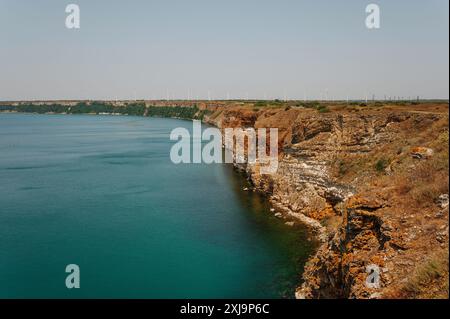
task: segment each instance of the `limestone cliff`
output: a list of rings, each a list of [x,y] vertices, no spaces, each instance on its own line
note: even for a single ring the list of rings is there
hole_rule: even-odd
[[[267,194],[276,212],[286,218],[297,218],[313,227],[322,243],[318,251],[309,261],[303,275],[303,284],[296,292],[297,298],[362,298],[445,297],[448,291],[444,284],[448,276],[448,222],[448,110],[446,105],[438,111],[372,108],[342,108],[323,114],[304,108],[273,108],[253,109],[241,106],[214,109],[204,120],[221,128],[232,127],[279,128],[279,170],[273,175],[260,175],[257,165],[244,166],[250,181],[256,189]],[[379,273],[379,288],[366,284],[369,266],[377,266]],[[428,296],[430,289],[436,291]]]

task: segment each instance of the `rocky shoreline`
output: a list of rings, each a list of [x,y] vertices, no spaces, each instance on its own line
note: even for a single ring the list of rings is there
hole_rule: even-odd
[[[394,298],[406,289],[408,272],[416,272],[415,268],[426,262],[420,252],[430,246],[437,251],[448,246],[448,222],[443,218],[433,221],[432,226],[416,221],[415,230],[420,238],[417,244],[407,237],[410,231],[402,221],[410,211],[402,207],[405,198],[390,198],[398,185],[377,185],[378,180],[382,181],[401,178],[406,174],[401,166],[418,167],[425,165],[431,150],[426,147],[418,151],[414,144],[401,150],[394,149],[408,134],[413,138],[415,133],[410,131],[412,125],[425,122],[426,128],[441,136],[448,135],[448,114],[419,114],[404,112],[367,112],[363,114],[334,113],[325,115],[303,110],[266,110],[257,112],[239,107],[221,112],[217,111],[205,118],[205,122],[221,128],[278,127],[280,132],[280,148],[279,169],[275,175],[260,175],[258,165],[239,166],[246,174],[254,189],[266,195],[278,217],[301,222],[311,229],[321,244],[316,253],[312,255],[305,268],[302,286],[297,289],[295,295],[297,299],[314,298]],[[348,159],[349,164],[362,162],[361,169],[348,179],[336,177],[336,166]],[[369,266],[379,269],[379,285],[375,287],[366,284]],[[392,159],[385,164],[378,160],[369,169],[362,167],[372,154],[383,158],[392,152]],[[439,227],[445,229],[440,242],[435,240],[433,235],[426,237],[423,228]],[[441,216],[448,216],[448,206],[441,212]],[[430,138],[421,144],[429,144],[434,140]],[[448,185],[443,185],[442,190],[448,189]]]

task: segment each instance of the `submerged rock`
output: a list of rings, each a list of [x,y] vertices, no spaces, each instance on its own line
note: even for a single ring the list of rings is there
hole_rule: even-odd
[[[293,227],[295,224],[295,222],[286,222],[285,224],[288,226]]]

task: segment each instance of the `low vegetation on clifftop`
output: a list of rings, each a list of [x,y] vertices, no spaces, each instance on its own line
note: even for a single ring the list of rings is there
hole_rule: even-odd
[[[250,106],[241,105],[217,110],[205,119],[220,127],[275,127],[279,129],[280,162],[278,172],[271,176],[260,175],[257,166],[247,166],[246,171],[255,188],[267,194],[279,215],[288,220],[300,215],[319,221],[326,230],[326,235],[317,253],[310,258],[303,275],[303,284],[296,292],[297,298],[448,298],[448,244],[449,140],[448,103],[385,102],[363,103],[291,103],[282,105]],[[367,285],[369,272],[374,266],[379,271],[379,287]]]

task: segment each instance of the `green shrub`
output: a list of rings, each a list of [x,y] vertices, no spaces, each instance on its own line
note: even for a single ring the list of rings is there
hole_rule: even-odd
[[[388,165],[388,161],[385,159],[380,159],[376,162],[375,167],[376,171],[380,172],[384,172]]]
[[[155,117],[167,117],[187,119],[203,119],[203,116],[209,112],[205,110],[201,111],[197,114],[199,110],[197,106],[192,107],[174,106],[166,106],[160,107],[152,106],[148,108],[148,116]]]
[[[319,105],[317,108],[318,112],[321,113],[326,113],[330,112],[329,108],[328,107],[323,105]]]
[[[265,101],[259,101],[255,103],[255,107],[259,108],[261,107],[265,107],[267,106],[267,102]]]

